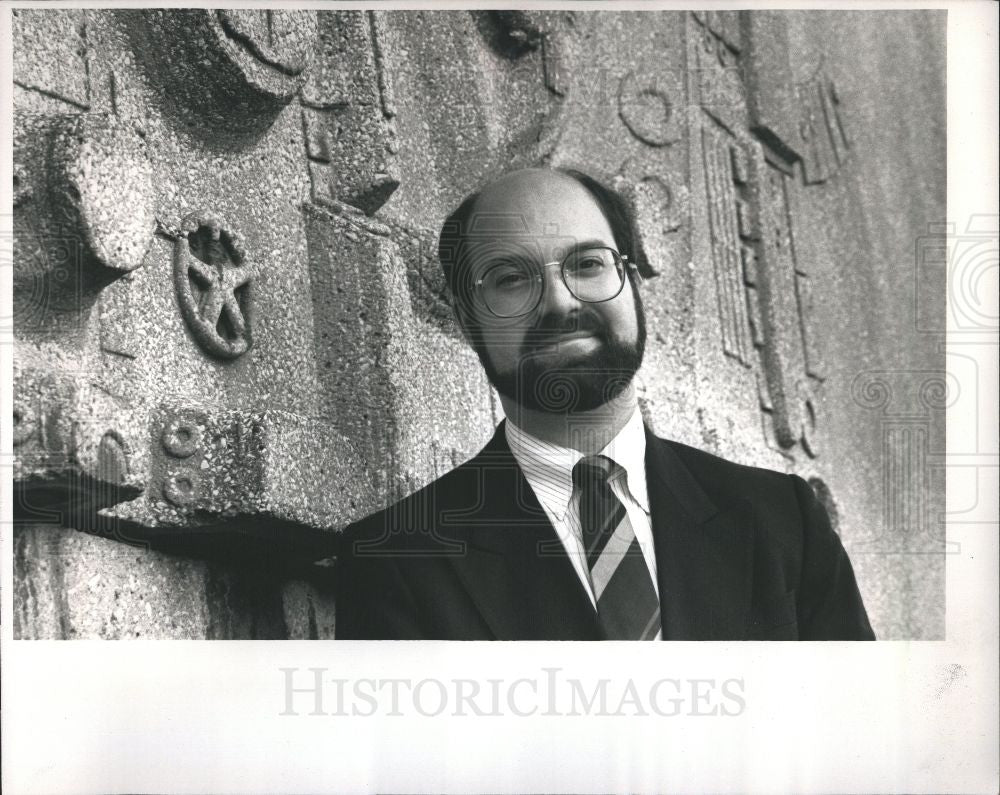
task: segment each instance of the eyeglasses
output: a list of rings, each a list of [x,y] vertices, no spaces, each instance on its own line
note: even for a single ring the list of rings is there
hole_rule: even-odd
[[[566,287],[575,298],[586,303],[601,303],[617,297],[623,290],[627,269],[637,273],[636,265],[628,261],[627,257],[608,247],[588,247],[573,251],[564,259],[539,266],[524,258],[509,258],[491,265],[475,282],[475,287],[490,313],[500,318],[513,318],[531,313],[539,304],[543,295],[545,282],[543,269],[559,265],[562,279]]]

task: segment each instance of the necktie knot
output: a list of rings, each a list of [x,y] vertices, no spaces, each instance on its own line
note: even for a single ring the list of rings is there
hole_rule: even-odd
[[[576,463],[572,473],[574,486],[582,491],[598,486],[606,486],[614,471],[615,463],[606,456],[587,456]]]

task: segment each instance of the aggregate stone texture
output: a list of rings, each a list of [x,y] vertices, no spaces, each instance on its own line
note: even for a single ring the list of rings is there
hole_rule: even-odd
[[[336,635],[331,568],[341,527],[418,488],[477,452],[503,412],[454,322],[435,253],[439,223],[467,193],[506,169],[543,164],[582,169],[619,189],[636,217],[648,342],[637,384],[642,416],[657,433],[742,462],[795,472],[812,482],[848,549],[876,632],[882,638],[942,638],[944,603],[944,409],[953,401],[943,359],[945,267],[928,256],[945,218],[944,14],[940,12],[697,12],[170,9],[18,9],[14,10],[14,170],[15,490],[20,524],[15,539],[15,634],[19,637],[327,638]]]
[[[237,566],[227,562],[194,560],[137,546],[137,539],[95,535],[49,526],[20,526],[14,534],[14,556],[21,574],[16,581],[15,636],[25,638],[76,639],[84,638],[125,639],[311,639],[333,636],[335,624],[331,589],[328,582],[288,578],[264,567]]]
[[[399,145],[395,120],[396,112],[394,85],[382,62],[385,43],[384,13],[372,11],[362,14],[355,12],[333,12],[321,15],[319,20],[321,56],[302,92],[304,130],[314,201],[339,200],[370,214],[381,208],[400,184],[397,156]]]
[[[12,13],[12,47],[14,52],[31,53],[29,57],[14,58],[14,83],[61,102],[68,108],[88,109],[91,101],[88,80],[87,64],[86,13],[80,9],[61,9],[38,14],[26,9],[13,9]]]
[[[126,272],[141,266],[155,229],[154,202],[151,164],[146,153],[145,141],[128,125],[121,125],[113,115],[93,114],[72,119],[60,129],[52,145],[50,180],[51,201],[59,206],[68,226],[74,231],[84,230],[86,252],[105,268]]]
[[[181,558],[173,558],[119,541],[50,526],[19,527],[14,536],[14,555],[20,569],[16,582],[15,634],[20,637],[68,639],[81,638],[121,639],[130,637],[175,638],[205,637],[210,621],[207,601],[206,564]]]
[[[386,227],[363,223],[353,213],[339,214],[316,207],[307,212],[314,291],[314,311],[324,392],[331,398],[325,410],[340,433],[359,442],[361,456],[380,465],[372,467],[373,482],[382,501],[406,495],[476,453],[488,437],[492,421],[491,398],[475,354],[453,334],[442,334],[437,325],[427,322],[413,306],[399,245]]]

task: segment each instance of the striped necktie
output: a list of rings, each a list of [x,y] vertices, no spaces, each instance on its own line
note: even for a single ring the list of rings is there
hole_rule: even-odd
[[[649,571],[623,504],[612,491],[610,481],[617,466],[606,456],[591,456],[580,460],[573,469],[573,482],[580,495],[580,518],[587,563],[596,600],[599,623],[605,640],[652,640],[660,629],[660,607]]]

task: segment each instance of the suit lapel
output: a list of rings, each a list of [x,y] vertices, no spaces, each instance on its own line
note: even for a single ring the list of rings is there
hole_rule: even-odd
[[[449,558],[460,580],[496,639],[599,639],[595,611],[555,531],[511,453],[501,424],[485,449],[462,467],[468,476],[461,481],[466,492],[463,500],[450,504],[470,506],[444,516],[445,534],[465,543],[464,554]],[[748,628],[752,583],[754,528],[751,506],[743,499],[719,505],[712,501],[668,443],[647,431],[647,474],[664,640],[716,640],[743,639]]]
[[[754,530],[751,507],[744,499],[716,506],[667,442],[647,431],[647,480],[649,487],[651,518],[657,564],[663,635],[667,640],[742,640],[747,630],[751,598]]]
[[[447,522],[452,528],[447,534],[465,542],[465,553],[450,559],[463,585],[497,639],[598,639],[595,611],[554,529],[507,445],[502,422],[491,441],[481,453],[463,466],[469,476],[462,481],[478,496],[472,502],[466,496],[465,503],[472,506],[469,510],[449,513]]]

